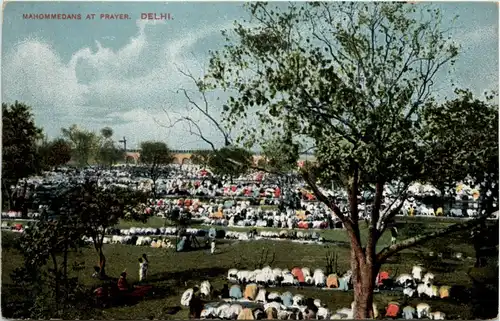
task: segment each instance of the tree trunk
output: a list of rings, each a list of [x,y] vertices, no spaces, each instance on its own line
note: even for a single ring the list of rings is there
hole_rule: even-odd
[[[6,197],[7,203],[7,209],[10,210],[12,209],[12,197],[10,191],[8,187],[8,185],[5,180],[3,180],[2,185],[3,192],[2,195],[8,196]]]
[[[23,186],[22,199],[22,203],[20,206],[21,208],[22,218],[26,219],[27,217],[28,211],[26,201],[26,196],[28,185],[27,179]]]
[[[53,263],[54,270],[55,288],[54,287],[55,295],[55,302],[56,312],[59,313],[59,304],[60,284],[59,271],[58,269],[56,256],[53,252],[51,255]]]
[[[63,283],[64,287],[65,297],[66,301],[69,297],[68,280],[68,274],[67,270],[68,264],[68,243],[66,243],[64,248],[63,261]]]
[[[99,254],[99,262],[100,274],[101,278],[104,278],[106,276],[105,269],[106,259],[102,251],[102,247],[100,247],[98,252]]]
[[[375,264],[371,264],[372,260],[366,260],[360,259],[355,250],[351,250],[351,268],[353,273],[352,280],[354,287],[354,296],[353,319],[366,319],[373,318],[373,293],[375,285],[375,277],[378,272],[378,269]]]

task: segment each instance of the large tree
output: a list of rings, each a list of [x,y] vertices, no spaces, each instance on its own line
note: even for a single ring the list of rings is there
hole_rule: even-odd
[[[64,138],[65,138],[71,143],[72,147],[73,154],[73,158],[79,166],[86,166],[97,159],[98,155],[99,148],[101,141],[101,137],[95,133],[81,128],[74,124],[68,128],[62,128],[61,130]]]
[[[168,175],[168,171],[166,165],[171,164],[173,160],[173,156],[171,151],[168,147],[166,143],[163,142],[147,141],[140,144],[141,149],[140,156],[140,162],[148,167],[147,175],[152,181],[152,193],[155,200],[156,200],[156,183],[160,176],[164,175]]]
[[[13,206],[13,194],[15,191],[11,189],[11,185],[17,185],[19,179],[30,176],[40,170],[40,165],[37,153],[37,143],[42,137],[42,130],[36,126],[30,107],[17,101],[13,104],[9,105],[2,103],[2,197],[6,202],[9,209]]]
[[[485,93],[485,100],[480,100],[474,97],[469,90],[456,90],[457,97],[442,104],[430,104],[424,109],[423,118],[425,127],[424,132],[428,135],[424,141],[428,142],[429,156],[425,163],[428,172],[432,173],[427,181],[440,189],[443,202],[445,191],[452,195],[456,188],[456,183],[465,179],[474,184],[480,185],[481,193],[480,197],[481,209],[489,213],[493,211],[498,193],[499,170],[498,165],[498,106],[493,99],[498,97],[498,93]]]
[[[224,108],[224,117],[229,123],[242,125],[242,134],[250,145],[277,131],[296,139],[306,137],[314,142],[316,158],[321,177],[317,177],[308,167],[301,173],[318,200],[326,204],[344,224],[351,243],[351,265],[355,293],[354,318],[368,318],[372,312],[373,292],[376,274],[387,258],[401,250],[429,238],[477,223],[473,221],[431,234],[406,240],[376,252],[376,244],[403,204],[406,189],[411,182],[428,179],[432,173],[426,171],[424,165],[429,149],[423,141],[427,134],[421,129],[423,108],[431,103],[433,78],[444,65],[453,64],[459,49],[448,38],[447,31],[440,28],[441,16],[438,10],[428,6],[399,3],[369,3],[363,2],[290,4],[287,10],[272,8],[266,3],[257,2],[249,5],[253,25],[247,26],[244,22],[236,23],[233,35],[226,32],[227,44],[223,50],[212,54],[209,73],[203,90],[221,88],[228,91],[231,96]],[[361,190],[373,185],[375,192],[366,244],[362,244],[359,225],[358,196]],[[326,177],[339,183],[348,193],[349,208],[344,212],[320,191],[317,184],[319,178]],[[388,184],[396,184],[399,188],[386,210],[381,210],[384,186]],[[261,124],[260,128],[246,126],[248,115],[256,115]]]

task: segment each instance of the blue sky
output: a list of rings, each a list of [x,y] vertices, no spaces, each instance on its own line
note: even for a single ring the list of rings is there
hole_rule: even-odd
[[[126,135],[132,148],[141,141],[150,139],[167,141],[172,148],[180,149],[208,147],[196,137],[190,135],[182,123],[172,129],[164,126],[186,111],[187,102],[183,95],[176,91],[180,88],[193,88],[191,81],[177,71],[176,66],[190,71],[196,76],[201,76],[207,65],[208,51],[220,48],[224,42],[219,30],[232,28],[232,21],[249,18],[241,2],[150,2],[146,3],[108,2],[8,2],[3,13],[2,42],[2,102],[24,101],[33,107],[36,121],[50,137],[58,137],[61,128],[75,123],[88,129],[97,130],[107,125],[114,129],[116,139]],[[459,16],[453,25],[452,38],[463,46],[453,74],[455,84],[470,88],[476,93],[498,88],[498,6],[494,3],[440,3],[445,22],[451,20],[455,15]],[[92,21],[50,20],[23,20],[22,13],[80,13],[84,16],[88,13],[128,13],[131,20],[97,20]],[[139,19],[142,12],[170,13],[173,20],[158,23]],[[216,141],[220,141],[214,129],[198,117],[200,126]],[[450,95],[449,82],[440,78],[440,95]],[[163,109],[170,111],[167,115]]]

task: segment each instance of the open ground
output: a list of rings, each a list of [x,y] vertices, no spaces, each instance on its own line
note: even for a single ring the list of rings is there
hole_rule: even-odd
[[[107,260],[107,274],[117,277],[126,268],[131,285],[138,282],[138,258],[145,252],[150,258],[149,275],[146,284],[154,285],[154,293],[137,303],[129,306],[118,306],[101,309],[95,308],[87,311],[89,317],[112,319],[185,319],[189,315],[186,308],[177,311],[180,304],[180,297],[185,290],[205,280],[209,280],[215,288],[221,288],[224,283],[228,268],[253,269],[264,251],[276,254],[272,267],[291,268],[295,267],[324,268],[326,264],[325,258],[328,251],[334,251],[338,257],[337,267],[340,272],[349,269],[349,246],[345,230],[331,230],[323,232],[323,236],[329,242],[324,245],[303,245],[285,241],[220,242],[216,255],[210,255],[208,250],[201,249],[196,251],[180,253],[170,250],[136,246],[111,244],[105,245],[104,250]],[[400,292],[375,294],[375,299],[381,311],[391,301],[414,304],[425,301],[429,303],[434,311],[441,311],[447,314],[447,319],[470,319],[491,317],[497,314],[498,292],[494,290],[498,279],[498,246],[488,253],[488,266],[483,268],[474,268],[474,249],[467,231],[430,241],[423,245],[401,252],[381,268],[392,275],[410,272],[413,265],[419,262],[436,275],[436,283],[469,289],[472,296],[454,297],[447,300],[440,299],[428,300],[419,299],[405,300]],[[17,234],[3,232],[2,237],[2,309],[4,317],[12,316],[16,307],[22,302],[22,290],[14,285],[10,276],[14,269],[22,265],[22,259],[15,247]],[[353,292],[329,291],[303,287],[305,288],[287,288],[293,293],[302,293],[308,296],[321,299],[330,309],[348,307],[353,300]],[[97,263],[97,256],[93,248],[84,248],[80,254],[73,254],[73,258],[85,263],[85,269],[77,273],[79,279],[89,293],[94,289],[101,285],[101,281],[91,277],[92,267]],[[442,227],[449,223],[432,220],[426,223],[401,225],[401,238],[410,236],[416,232],[423,232]],[[383,246],[389,243],[390,236],[386,232],[379,244]],[[162,223],[162,219],[153,218],[146,224],[150,226]],[[443,258],[429,257],[429,251],[443,254]],[[453,255],[458,252],[463,253],[463,260],[454,259]],[[122,222],[121,227],[131,226],[129,222]],[[366,229],[362,229],[362,235],[366,236]],[[490,227],[498,230],[498,225]],[[276,291],[285,291],[278,287]],[[133,226],[139,225],[134,221]]]

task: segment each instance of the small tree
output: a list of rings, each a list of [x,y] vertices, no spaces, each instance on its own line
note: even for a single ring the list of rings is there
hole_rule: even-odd
[[[44,141],[39,149],[39,154],[41,158],[41,162],[43,163],[43,168],[52,168],[64,165],[68,163],[71,159],[72,152],[70,143],[63,139],[60,138],[49,142]]]
[[[152,191],[153,197],[156,201],[156,183],[159,177],[163,175],[168,174],[168,171],[165,171],[165,166],[172,163],[173,159],[173,156],[171,152],[166,143],[162,142],[147,141],[140,144],[141,147],[140,162],[148,167],[147,173],[150,179],[153,181],[152,186]]]
[[[123,158],[123,152],[118,148],[117,148],[115,144],[111,138],[113,134],[113,130],[109,127],[104,127],[106,128],[101,129],[101,143],[98,154],[98,158],[101,164],[106,165],[110,167],[114,165],[118,161]]]
[[[115,226],[126,213],[134,210],[138,203],[145,202],[143,194],[135,194],[125,193],[121,188],[110,189],[104,190],[98,187],[96,182],[87,181],[83,184],[73,188],[70,193],[74,210],[80,218],[84,234],[92,239],[93,246],[99,257],[100,276],[105,278],[106,274],[105,270],[106,260],[103,250],[103,241],[108,228]]]
[[[73,158],[79,166],[88,166],[92,162],[96,160],[98,156],[99,147],[101,143],[101,139],[96,133],[80,128],[76,125],[72,125],[71,127],[61,129],[63,136],[71,143],[73,154]]]
[[[68,267],[70,267],[68,255],[71,251],[76,251],[83,246],[82,238],[84,231],[79,217],[75,215],[71,208],[64,208],[72,203],[63,193],[51,206],[55,211],[56,217],[51,218],[45,213],[36,223],[29,226],[21,238],[20,243],[20,248],[25,260],[25,266],[16,272],[12,277],[17,280],[16,276],[22,275],[27,276],[34,281],[40,282],[44,279],[41,267],[49,264],[50,288],[53,290],[52,295],[53,301],[49,300],[51,307],[44,307],[49,310],[49,314],[43,316],[47,317],[61,316],[70,300],[70,295],[75,282],[70,282]],[[38,293],[34,293],[34,300],[36,301],[44,295],[42,288],[32,288]]]

